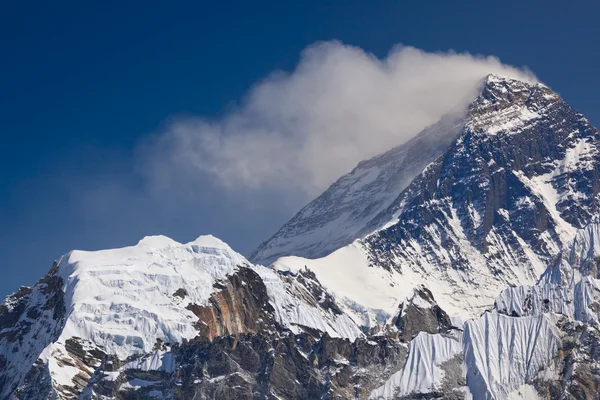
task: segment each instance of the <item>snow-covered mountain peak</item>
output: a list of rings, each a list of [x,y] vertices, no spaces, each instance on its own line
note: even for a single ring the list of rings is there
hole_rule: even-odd
[[[535,77],[522,76],[518,78],[506,75],[502,75],[497,73],[489,73],[484,77],[483,82],[484,84],[503,83],[520,82],[530,84],[537,84],[539,83]]]
[[[180,243],[175,240],[163,235],[152,235],[144,237],[138,242],[136,246],[152,249],[160,249],[168,247],[177,247],[195,245],[202,247],[211,248],[223,249],[234,252],[233,251],[230,246],[220,239],[210,234],[208,235],[202,235],[187,244]]]
[[[467,126],[471,131],[490,135],[509,132],[513,134],[524,131],[527,125],[531,125],[536,120],[542,118],[552,112],[553,105],[561,100],[559,96],[554,93],[545,85],[538,83],[530,83],[514,79],[491,74],[485,79],[480,93],[470,105],[468,109]]]
[[[391,312],[412,287],[423,283],[452,317],[474,317],[490,307],[498,293],[507,286],[536,282],[547,266],[574,237],[578,229],[587,225],[600,209],[600,150],[600,132],[545,85],[492,76],[485,81],[480,93],[470,106],[466,118],[450,129],[446,144],[435,159],[430,159],[416,178],[397,195],[382,185],[364,185],[365,193],[348,211],[343,205],[353,197],[344,182],[356,182],[355,174],[389,157],[392,161],[406,150],[419,156],[430,149],[430,143],[423,141],[408,149],[399,148],[361,164],[306,207],[252,256],[268,260],[278,254],[293,254],[274,263],[275,267],[284,269],[292,263],[310,268],[323,284],[342,299],[348,311],[368,326]],[[386,194],[388,207],[377,212],[355,235],[356,241],[321,258],[316,250],[346,232],[345,225],[336,225],[340,217],[371,204],[370,200]],[[390,284],[371,296],[365,296],[359,288],[368,286],[375,277],[387,280]],[[312,234],[321,226],[329,228],[314,245],[304,237]],[[443,131],[434,125],[415,139]],[[394,183],[395,175],[388,177]]]
[[[0,399],[20,386],[33,374],[48,385],[44,390],[57,390],[66,398],[71,398],[69,393],[81,390],[108,356],[117,365],[131,358],[146,357],[161,343],[179,344],[198,337],[210,340],[220,335],[285,331],[299,333],[305,328],[327,332],[330,337],[346,337],[353,340],[362,335],[359,327],[336,307],[318,282],[307,276],[297,280],[293,277],[280,275],[268,268],[253,265],[217,237],[206,235],[184,245],[164,236],[150,236],[139,241],[137,245],[100,251],[72,251],[64,255],[33,288],[24,288],[7,298],[0,307]]]
[[[225,249],[233,251],[229,245],[220,239],[212,235],[202,235],[193,241],[189,243],[203,247],[208,247]]]
[[[167,236],[161,235],[151,235],[143,238],[138,242],[137,246],[142,246],[152,248],[161,248],[171,246],[177,246],[181,244]]]
[[[184,338],[192,338],[197,335],[193,313],[185,308],[189,304],[204,304],[214,290],[214,283],[233,273],[238,266],[248,264],[244,257],[223,246],[223,242],[209,241],[202,246],[192,244],[181,244],[164,236],[145,237],[135,246],[99,251],[73,251],[62,257],[58,265],[58,274],[63,278],[67,319],[63,333],[65,339],[72,336],[88,339],[110,352],[122,357],[151,350],[157,338],[170,342],[179,342]],[[187,293],[183,299],[173,295],[178,291]]]
[[[251,263],[218,238],[208,235],[183,244],[164,236],[150,236],[127,248],[97,251],[73,251],[65,255],[34,287],[23,287],[0,304],[0,398],[229,398],[479,398],[492,399],[561,398],[575,392],[585,399],[600,391],[596,365],[600,355],[600,283],[598,271],[600,246],[600,132],[545,85],[491,75],[484,80],[480,93],[463,115],[444,118],[403,145],[361,163],[303,209],[252,255],[253,260],[273,265],[269,268]]]
[[[25,374],[38,359],[43,363],[56,387],[70,387],[77,381],[76,377],[90,370],[78,365],[77,353],[72,346],[97,354],[108,354],[120,360],[150,352],[158,340],[167,343],[178,343],[198,336],[197,319],[189,305],[205,305],[215,290],[215,283],[235,273],[238,267],[248,262],[240,255],[229,249],[181,244],[162,235],[143,238],[136,246],[96,251],[72,251],[64,255],[42,279],[24,296],[12,297],[19,306],[6,310],[10,315],[0,337],[0,359],[8,364],[6,374],[0,377],[5,383],[4,390],[9,390],[25,378]],[[11,338],[18,334],[18,342]],[[74,366],[66,369],[65,364]]]
[[[355,169],[341,178],[322,194],[302,209],[272,237],[260,245],[250,257],[252,261],[267,264],[274,262],[278,257],[293,255],[309,258],[322,257],[358,238],[362,238],[390,224],[397,216],[401,193],[417,175],[448,151],[455,139],[470,138],[464,144],[474,146],[480,141],[485,141],[495,136],[501,137],[505,134],[515,135],[535,128],[538,123],[547,121],[565,110],[568,105],[545,85],[532,81],[525,81],[491,74],[482,80],[481,88],[467,110],[444,117],[437,123],[425,129],[412,140],[385,153],[359,163]],[[564,121],[564,125],[573,124],[576,120]],[[587,122],[578,115],[583,123]],[[468,153],[473,149],[465,148]]]

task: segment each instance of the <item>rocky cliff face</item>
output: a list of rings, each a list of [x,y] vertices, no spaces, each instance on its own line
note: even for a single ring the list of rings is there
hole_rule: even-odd
[[[424,332],[432,334],[441,333],[446,333],[455,328],[448,314],[436,303],[432,294],[426,287],[420,286],[414,289],[413,293],[402,302],[399,307],[398,312],[391,320],[391,325],[398,329],[399,336],[404,342],[408,342],[420,332]]]
[[[19,383],[20,378],[30,379],[40,367],[37,362],[40,354],[46,346],[58,338],[65,318],[66,311],[64,302],[63,281],[58,274],[58,265],[55,263],[47,275],[39,281],[33,288],[21,287],[15,294],[8,296],[0,307],[0,386],[2,395],[6,397],[8,388],[15,388]]]
[[[327,335],[317,336],[307,333],[280,336],[250,335],[223,336],[211,341],[199,338],[173,348],[170,352],[177,367],[175,371],[168,370],[148,371],[133,368],[121,369],[117,377],[106,373],[91,384],[90,388],[94,393],[112,398],[146,398],[150,397],[184,399],[198,398],[233,399],[284,398],[298,399],[367,397],[370,390],[383,382],[386,375],[400,367],[406,356],[406,348],[401,343],[380,337],[378,341],[359,339],[353,342],[346,339],[332,338]]]
[[[198,317],[197,328],[201,337],[211,340],[217,337],[240,334],[275,331],[274,310],[270,304],[266,287],[258,275],[251,268],[243,267],[223,281],[215,283],[214,287],[215,291],[210,297],[207,305],[190,304],[186,307]]]

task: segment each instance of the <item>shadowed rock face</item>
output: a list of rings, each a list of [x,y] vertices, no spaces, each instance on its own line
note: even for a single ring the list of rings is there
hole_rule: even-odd
[[[30,370],[25,369],[29,380],[46,372],[46,367],[36,362],[39,352],[50,343],[57,338],[64,323],[65,311],[63,287],[63,281],[58,275],[58,265],[54,263],[48,274],[38,281],[34,287],[21,287],[15,294],[8,296],[0,307],[0,341],[3,347],[0,351],[0,395],[7,388],[13,387],[17,382],[19,370],[28,365],[33,365]],[[49,379],[43,385],[47,390],[51,389]],[[19,363],[15,364],[12,359],[19,356]],[[32,393],[39,397],[40,392],[36,389]]]
[[[39,291],[43,298],[43,303],[42,307],[33,306],[29,301],[35,289],[23,286],[15,293],[7,297],[4,304],[0,304],[0,339],[6,339],[10,342],[15,342],[30,331],[34,321],[40,318],[43,311],[48,310],[52,312],[52,319],[59,322],[64,316],[65,311],[64,306],[64,297],[61,289],[63,284],[62,279],[56,275],[57,269],[55,262],[49,273],[35,285],[39,287]]]
[[[148,398],[151,392],[169,393],[174,399],[252,399],[275,398],[298,399],[330,398],[366,398],[372,389],[383,383],[385,377],[400,368],[406,356],[406,348],[400,342],[380,337],[370,340],[360,339],[352,343],[344,339],[332,338],[326,334],[319,337],[310,334],[288,335],[281,337],[258,334],[242,334],[234,336],[221,336],[213,340],[197,339],[175,347],[172,351],[180,367],[174,373],[155,371],[151,374],[130,370],[117,380],[109,382],[99,381],[91,385],[95,393],[110,397],[133,399]],[[122,384],[135,378],[144,379],[154,383],[134,391],[123,390]]]
[[[399,338],[405,342],[409,342],[414,336],[420,332],[425,332],[433,334],[440,333],[445,333],[454,327],[449,317],[445,311],[441,309],[435,301],[431,292],[426,287],[419,287],[414,290],[413,296],[400,304],[398,314],[392,318],[391,324],[397,328],[399,332]]]

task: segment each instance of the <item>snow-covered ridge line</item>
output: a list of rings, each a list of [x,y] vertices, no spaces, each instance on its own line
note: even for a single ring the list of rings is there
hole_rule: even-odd
[[[190,304],[204,305],[214,291],[214,283],[234,273],[238,266],[249,265],[248,261],[220,240],[212,236],[202,236],[190,243],[182,244],[164,236],[152,236],[142,239],[136,246],[90,252],[72,251],[60,260],[58,274],[63,278],[67,319],[60,341],[74,336],[89,340],[121,358],[150,351],[157,339],[174,343],[195,337],[198,331],[194,326],[196,318],[192,312],[185,308]],[[184,299],[173,294],[182,290],[186,293]]]
[[[151,353],[158,342],[172,344],[190,340],[200,335],[199,324],[224,324],[209,329],[245,329],[236,308],[244,295],[245,277],[250,276],[255,287],[263,291],[268,300],[265,310],[260,311],[277,322],[283,328],[299,334],[305,327],[328,333],[330,337],[346,337],[353,340],[363,335],[358,326],[346,315],[335,312],[319,304],[320,297],[314,298],[313,292],[322,297],[325,293],[316,282],[290,280],[266,267],[253,265],[222,241],[209,234],[184,245],[164,236],[146,237],[133,246],[99,251],[72,251],[64,255],[47,276],[20,298],[9,296],[4,304],[7,313],[16,312],[16,321],[0,334],[0,362],[7,363],[7,369],[0,372],[0,380],[9,382],[0,393],[0,398],[22,381],[36,360],[47,366],[49,376],[57,387],[67,388],[73,386],[82,372],[81,367],[64,367],[81,364],[75,358],[79,351],[110,356],[120,360]],[[211,320],[214,312],[228,313],[221,319]],[[241,274],[242,268],[250,271],[238,279],[231,278]],[[19,341],[13,341],[11,332],[20,335]],[[91,376],[93,371],[86,368],[83,373]],[[218,311],[208,311],[213,307],[225,307]],[[199,320],[199,315],[204,315],[208,320]],[[54,308],[47,311],[50,303]]]
[[[339,179],[326,191],[303,208],[275,234],[257,248],[249,258],[256,263],[270,264],[280,257],[291,255],[309,258],[317,258],[325,256],[337,249],[351,243],[354,239],[363,237],[379,227],[380,214],[386,210],[406,186],[431,162],[443,153],[462,129],[464,122],[461,116],[449,115],[437,123],[426,128],[412,139],[401,145],[371,159],[360,162],[353,170]]]
[[[585,387],[589,365],[596,366],[594,349],[600,342],[597,328],[600,309],[600,281],[596,278],[598,271],[592,267],[600,257],[600,222],[596,221],[577,231],[575,237],[554,263],[549,265],[536,285],[506,288],[497,298],[493,310],[466,322],[460,340],[463,345],[452,354],[448,353],[443,345],[424,347],[436,350],[435,354],[419,359],[424,350],[416,346],[425,339],[441,343],[449,340],[449,336],[420,334],[409,346],[409,356],[403,369],[395,374],[381,387],[370,394],[373,399],[390,399],[422,393],[444,393],[449,387],[445,374],[453,369],[442,362],[452,357],[464,359],[464,382],[468,397],[474,399],[528,399],[547,398],[547,385],[553,387],[550,398],[556,398],[565,393],[586,393],[585,398],[594,392],[594,387]],[[573,376],[581,373],[582,378]]]
[[[410,395],[442,391],[442,383],[447,374],[446,370],[454,372],[460,377],[463,347],[461,334],[456,337],[437,334],[421,333],[409,343],[408,356],[402,369],[391,376],[384,385],[371,393],[368,399],[377,400],[392,399]],[[444,367],[444,363],[450,362],[455,359],[453,365]]]

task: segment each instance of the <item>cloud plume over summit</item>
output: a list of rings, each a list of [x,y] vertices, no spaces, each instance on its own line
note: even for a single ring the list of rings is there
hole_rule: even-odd
[[[450,52],[429,53],[412,47],[396,45],[383,60],[358,48],[333,41],[314,44],[303,51],[298,64],[292,72],[277,71],[252,87],[243,101],[227,114],[217,119],[204,118],[200,116],[174,120],[161,132],[145,143],[142,154],[144,175],[156,189],[172,184],[173,176],[188,176],[196,174],[208,174],[224,187],[296,193],[307,197],[316,195],[340,176],[350,171],[357,163],[402,143],[450,111],[463,109],[474,96],[481,79],[490,72],[529,81],[537,80],[529,70],[505,65],[497,58]]]

